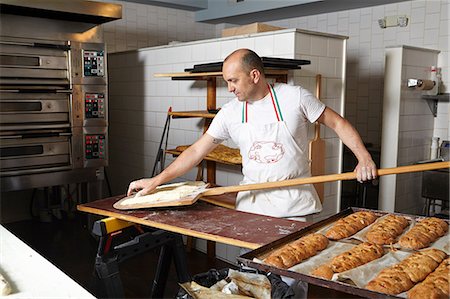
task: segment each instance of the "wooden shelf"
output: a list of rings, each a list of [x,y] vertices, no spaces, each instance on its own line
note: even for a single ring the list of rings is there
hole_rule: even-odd
[[[204,160],[209,161],[211,161],[223,164],[232,165],[242,165],[239,163],[233,163],[226,161],[213,158],[206,156],[204,159]],[[168,149],[164,152],[166,152],[166,154],[171,154],[175,156],[177,156],[181,154],[183,152],[173,149]]]
[[[198,117],[210,119],[212,119],[217,115],[213,113],[210,113],[206,110],[199,110],[197,111],[172,111],[168,113],[168,114],[174,118],[181,118]]]
[[[200,200],[219,206],[230,209],[235,209],[236,203],[237,192],[232,192],[234,193],[229,193],[220,195],[212,196],[201,197]]]

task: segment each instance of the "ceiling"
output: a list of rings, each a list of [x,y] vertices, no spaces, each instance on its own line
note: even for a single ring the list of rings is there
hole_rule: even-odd
[[[173,8],[191,11],[195,12],[195,21],[216,24],[223,23],[244,24],[305,16],[339,11],[394,3],[397,2],[408,1],[406,0],[277,0],[176,0],[121,0],[124,1]]]

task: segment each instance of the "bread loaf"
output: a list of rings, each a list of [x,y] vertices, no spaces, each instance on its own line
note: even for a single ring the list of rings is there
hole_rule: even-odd
[[[362,265],[374,260],[380,257],[384,254],[383,248],[379,245],[366,242],[360,244],[353,247],[349,250],[340,254],[333,258],[329,264],[320,266],[311,273],[312,275],[328,279],[331,279],[334,273],[338,273],[355,268]]]
[[[326,233],[326,237],[332,240],[338,240],[349,237],[365,227],[369,225],[375,221],[377,217],[374,213],[367,211],[360,211],[351,214],[348,216],[338,220]]]
[[[407,294],[408,298],[413,299],[420,299],[424,298],[435,299],[445,299],[449,298],[450,294],[450,284],[449,280],[450,272],[450,258],[446,258],[436,269],[436,270],[426,277],[426,279],[422,282],[413,287]]]
[[[426,218],[417,223],[414,227],[402,236],[399,240],[400,246],[407,248],[415,249],[415,250],[424,248],[429,246],[432,242],[436,241],[439,237],[443,236],[448,230],[448,224],[444,220],[434,217]]]
[[[418,252],[412,254],[399,263],[396,264],[383,270],[372,280],[366,285],[367,289],[392,295],[396,295],[409,290],[413,287],[415,283],[422,281],[429,274],[437,268],[439,264],[443,261],[446,255],[443,251],[436,249],[429,249]]]
[[[405,217],[391,214],[390,214],[385,217],[374,224],[371,227],[366,234],[367,241],[377,244],[384,245],[395,243],[397,237],[402,234],[403,230],[409,225],[408,221]]]
[[[307,235],[295,241],[285,245],[272,253],[264,260],[264,262],[275,267],[285,269],[289,268],[295,265],[308,258],[314,256],[318,252],[324,249],[328,246],[329,241],[324,235],[315,233],[313,234]]]
[[[214,159],[223,161],[228,162],[234,164],[241,164],[242,162],[242,158],[240,154],[240,150],[236,148],[231,148],[221,144],[219,144],[216,148],[207,155],[207,157]],[[176,147],[176,151],[180,151],[182,152],[187,149],[190,145],[180,145]]]
[[[326,279],[331,280],[334,274],[334,272],[330,265],[326,264],[318,267],[311,272],[311,275]]]

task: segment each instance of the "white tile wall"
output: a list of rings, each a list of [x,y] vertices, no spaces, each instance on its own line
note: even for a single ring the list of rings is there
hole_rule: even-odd
[[[415,0],[359,9],[287,19],[282,19],[268,23],[282,27],[306,29],[349,36],[348,49],[346,100],[346,116],[356,127],[366,142],[380,146],[381,140],[382,98],[384,70],[384,48],[401,44],[439,49],[438,65],[442,70],[443,83],[442,88],[443,92],[448,92],[449,80],[449,0]],[[222,28],[234,25],[228,24],[215,25],[196,23],[193,12],[120,1],[112,1],[123,5],[123,19],[104,24],[104,37],[110,53],[120,51],[166,44],[173,40],[184,41],[196,40],[220,36]],[[405,28],[395,27],[380,29],[376,21],[383,16],[408,15],[410,24]],[[434,134],[442,139],[450,139],[448,111],[444,107],[436,119]],[[237,47],[257,48],[263,55],[272,48],[284,44],[279,42],[269,43],[260,41],[256,45],[254,39],[238,40]],[[208,52],[200,47],[193,54],[187,52],[180,55],[191,56],[194,61],[199,61],[207,55],[212,57],[217,56],[218,49]],[[295,46],[305,55],[309,55],[310,51],[302,49],[302,45],[312,45],[317,42],[303,43]],[[357,114],[366,111],[370,114],[370,118],[356,118]],[[226,52],[226,48],[234,48],[231,44],[225,43],[221,51]],[[319,52],[328,47],[319,47]],[[318,67],[318,61],[313,61]],[[280,53],[280,49],[275,50]]]
[[[345,35],[349,36],[348,45],[347,67],[346,108],[345,115],[356,127],[362,136],[364,141],[379,146],[381,142],[382,103],[384,72],[384,48],[397,45],[405,45],[431,48],[440,50],[437,64],[442,69],[443,87],[443,92],[448,92],[450,83],[449,74],[449,1],[443,0],[415,0],[332,13],[322,14],[274,21],[269,23],[278,26],[294,26],[298,28]],[[434,135],[443,139],[450,140],[448,109],[446,103],[438,103],[444,107],[438,110],[443,111],[435,120]],[[405,28],[393,27],[382,29],[378,26],[377,19],[392,15],[408,15],[410,24]],[[362,113],[371,114],[369,118],[356,117]]]
[[[167,44],[170,42],[183,41],[183,42],[211,38],[216,36],[216,25],[196,22],[194,12],[168,8],[142,4],[122,1],[110,0],[99,0],[97,1],[110,2],[122,5],[122,11],[123,15],[121,20],[111,22],[103,24],[104,35],[104,39],[107,44],[109,53],[118,52],[129,50]]]

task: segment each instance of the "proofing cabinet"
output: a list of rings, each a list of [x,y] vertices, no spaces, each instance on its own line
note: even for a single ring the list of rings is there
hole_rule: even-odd
[[[115,194],[123,192],[131,181],[151,174],[169,107],[178,115],[184,112],[207,111],[212,102],[217,109],[233,98],[220,74],[212,81],[210,77],[199,80],[171,80],[154,74],[180,73],[194,65],[221,61],[233,51],[239,48],[250,48],[263,57],[272,57],[310,60],[312,64],[303,66],[300,70],[287,70],[287,84],[301,85],[314,93],[317,73],[322,75],[321,100],[340,114],[344,114],[346,47],[347,37],[295,29],[285,29],[276,31],[182,43],[111,54],[109,58],[110,90],[110,160],[109,175]],[[203,133],[205,121],[213,117],[200,113],[195,117],[183,117],[171,122],[168,141],[168,148],[194,143]],[[325,140],[325,173],[341,173],[343,145],[333,131],[322,127],[320,137]],[[323,206],[323,212],[309,218],[315,222],[337,212],[340,208],[340,182],[325,183]],[[216,164],[214,176],[216,184],[224,186],[239,184],[242,178],[240,165]],[[229,246],[217,246],[217,256],[234,263],[240,249]],[[195,180],[198,172],[194,169],[179,180]],[[310,125],[309,139],[314,138],[314,124]],[[207,247],[200,242],[196,242],[201,250]],[[228,140],[224,145],[237,147]],[[304,147],[308,151],[308,141],[304,141]],[[168,155],[166,165],[171,162]]]

